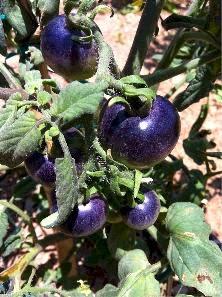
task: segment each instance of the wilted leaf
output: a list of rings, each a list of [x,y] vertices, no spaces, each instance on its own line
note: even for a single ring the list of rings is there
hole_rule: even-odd
[[[204,27],[206,22],[206,18],[196,18],[189,16],[184,16],[173,13],[164,20],[161,23],[165,30],[168,30],[176,28],[193,28],[193,27],[197,28],[204,29]]]
[[[202,209],[196,205],[188,202],[186,203],[179,202],[181,203],[175,203],[171,205],[168,211],[166,219],[166,225],[170,233],[170,242],[168,248],[167,255],[173,270],[178,276],[183,285],[194,287],[207,296],[222,296],[222,253],[217,245],[209,241],[210,228],[204,221],[204,215]]]
[[[201,99],[208,95],[209,93],[213,88],[213,82],[214,80],[212,76],[211,68],[207,65],[200,66],[197,70],[195,78],[191,80],[186,90],[179,94],[178,94],[174,100],[174,104],[179,111],[181,111],[185,109],[190,105],[197,102]]]
[[[32,260],[39,252],[39,248],[35,247],[32,247],[29,252],[24,255],[23,255],[11,266],[0,273],[0,281],[4,281],[10,278],[14,277],[18,275],[21,275],[24,270]]]

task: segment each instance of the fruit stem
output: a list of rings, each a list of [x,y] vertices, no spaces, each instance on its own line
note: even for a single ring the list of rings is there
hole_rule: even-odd
[[[83,30],[91,30],[93,34],[95,40],[98,46],[99,50],[99,59],[97,71],[96,76],[96,81],[104,80],[108,73],[111,75],[116,76],[114,77],[119,78],[119,71],[116,63],[114,57],[111,47],[104,41],[102,34],[95,23],[88,17],[81,13],[76,15],[69,14],[69,20],[71,24],[72,25],[79,28]]]

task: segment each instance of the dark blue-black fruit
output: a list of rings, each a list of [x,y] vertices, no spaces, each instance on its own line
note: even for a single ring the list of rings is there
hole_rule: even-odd
[[[153,166],[168,156],[175,146],[178,140],[180,132],[180,119],[177,111],[170,101],[163,97],[157,96],[152,103],[151,110],[147,109],[147,115],[141,117],[141,116],[129,114],[125,105],[119,103],[108,106],[108,101],[102,109],[99,125],[99,138],[103,147],[106,149],[111,149],[111,153],[113,158],[121,162],[131,168],[144,169]]]
[[[41,34],[41,50],[46,64],[50,66],[56,73],[71,81],[74,80],[80,80],[87,79],[94,75],[97,69],[98,55],[98,48],[96,43],[94,39],[86,41],[78,41],[73,39],[81,37],[85,37],[86,33],[79,29],[75,29],[71,28],[68,22],[68,18],[64,15],[59,15],[51,20],[44,28]]]
[[[79,237],[91,235],[101,229],[104,225],[107,219],[108,207],[106,202],[103,197],[99,194],[93,194],[88,200],[85,204],[76,205],[73,210],[64,224],[60,226],[60,230],[65,233],[74,237]],[[57,204],[55,191],[51,193],[51,212],[57,211]]]
[[[147,228],[154,224],[159,214],[160,210],[160,202],[158,198],[156,193],[153,191],[149,191],[144,193],[144,201],[136,206],[134,207],[130,207],[128,206],[121,208],[120,212],[122,216],[123,220],[124,223],[133,229],[140,230],[146,229]]]

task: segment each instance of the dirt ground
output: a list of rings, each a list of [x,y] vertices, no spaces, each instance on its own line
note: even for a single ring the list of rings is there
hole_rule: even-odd
[[[121,69],[124,65],[140,18],[140,13],[135,14],[131,13],[124,15],[117,13],[110,19],[108,14],[102,15],[98,15],[96,18],[96,22],[100,27],[106,41],[109,43],[113,50],[117,63]],[[211,225],[212,230],[222,241],[222,180],[221,176],[217,176],[209,180],[208,187],[210,199],[207,204],[206,217],[207,222]],[[185,164],[190,168],[197,168],[197,165],[193,163],[191,159],[185,155],[182,145],[183,139],[187,137],[190,128],[197,117],[202,103],[206,101],[204,98],[200,103],[194,104],[184,111],[180,113],[182,126],[180,139],[173,153],[183,159]],[[203,128],[212,130],[212,133],[209,137],[215,140],[217,144],[216,151],[222,151],[222,139],[221,135],[222,119],[222,106],[215,99],[212,94],[210,97],[210,111]],[[147,74],[153,71],[156,64],[151,58],[153,54],[162,53],[175,33],[174,31],[169,31],[167,32],[159,25],[160,30],[158,35],[153,41],[146,57],[142,71],[142,74]],[[158,93],[161,95],[165,95],[183,75],[180,75],[164,82],[159,85]],[[8,63],[15,68],[17,68],[17,62],[16,58],[8,59]],[[66,82],[60,77],[53,74],[53,77],[56,78],[61,86],[65,86]],[[217,171],[222,170],[222,161],[215,160],[217,163]],[[181,4],[181,12],[184,12],[188,2]],[[163,19],[169,14],[164,11],[161,15]],[[1,107],[2,102],[0,102]]]

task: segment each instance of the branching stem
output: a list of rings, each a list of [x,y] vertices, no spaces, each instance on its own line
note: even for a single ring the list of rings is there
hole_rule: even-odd
[[[151,86],[171,78],[185,72],[216,60],[220,59],[220,57],[217,50],[214,50],[199,58],[196,58],[190,61],[182,63],[182,64],[178,66],[155,71],[153,74],[149,75],[142,76],[143,79],[147,82],[148,86]]]

